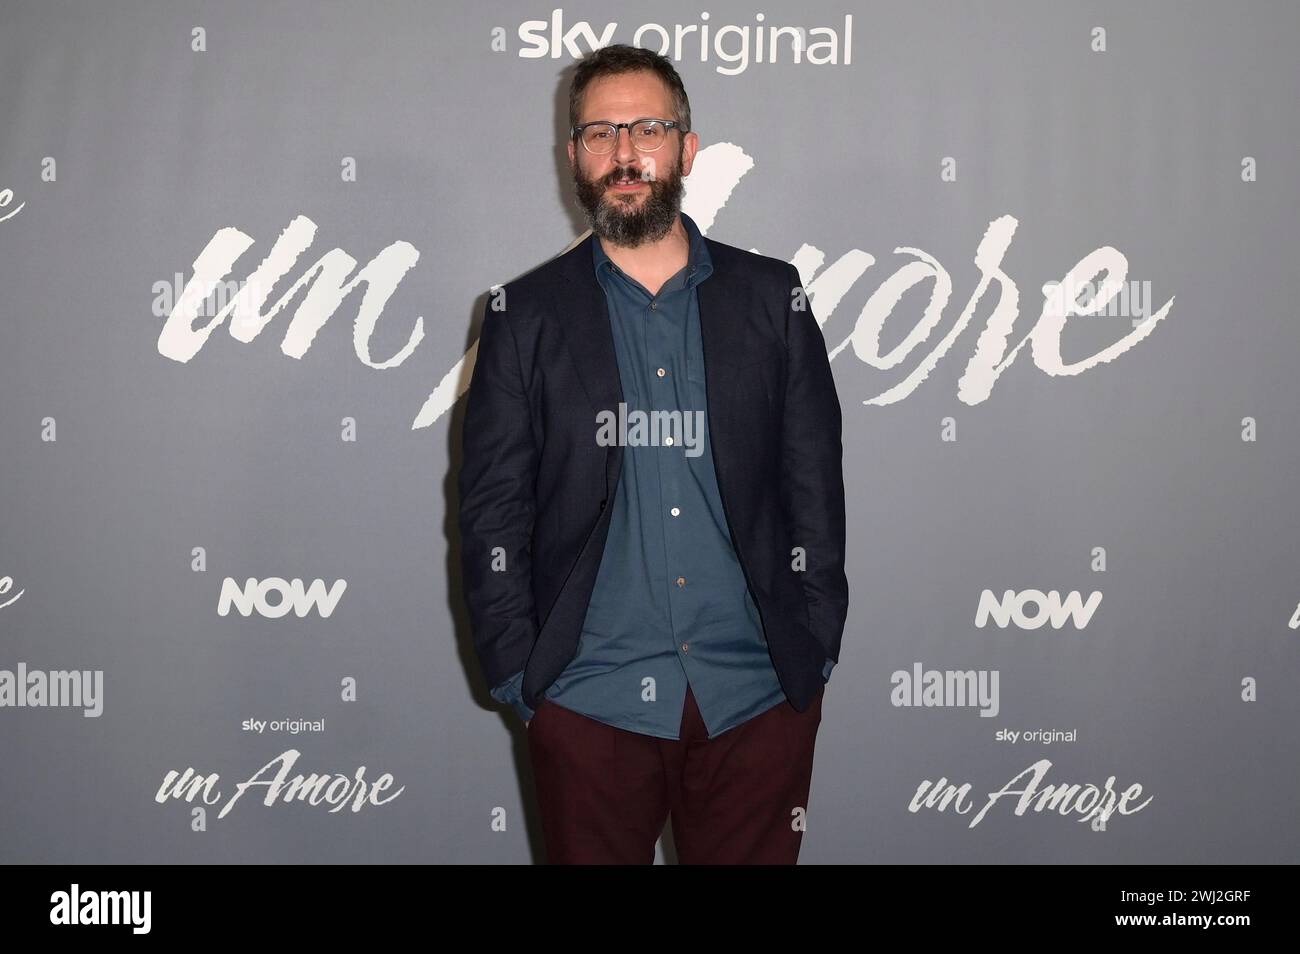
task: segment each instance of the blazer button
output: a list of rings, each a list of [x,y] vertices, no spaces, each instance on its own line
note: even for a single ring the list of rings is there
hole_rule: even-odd
[[[605,509],[607,501],[603,499],[599,504],[599,508],[602,512]]]

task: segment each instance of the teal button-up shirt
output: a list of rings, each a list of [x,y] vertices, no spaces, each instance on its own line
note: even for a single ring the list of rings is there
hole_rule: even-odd
[[[590,239],[597,280],[605,291],[626,410],[610,409],[622,425],[605,432],[623,444],[623,463],[603,555],[575,657],[543,695],[556,704],[625,730],[677,740],[689,684],[711,739],[786,699],[771,662],[758,613],[733,547],[718,488],[708,434],[705,377],[696,286],[711,275],[712,264],[701,233],[688,215],[680,214],[691,244],[687,264],[654,294],[614,264],[594,233]],[[526,721],[533,716],[520,697],[521,672],[491,693],[496,699],[511,703]],[[828,659],[823,678],[828,678],[835,661]]]

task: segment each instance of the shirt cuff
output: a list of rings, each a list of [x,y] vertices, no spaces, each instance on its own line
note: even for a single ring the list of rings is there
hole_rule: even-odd
[[[823,673],[823,679],[825,685],[828,681],[832,670],[836,665],[836,661],[828,657],[824,666]]]
[[[522,720],[528,723],[533,717],[534,711],[525,704],[522,698],[522,690],[523,670],[499,686],[490,691],[490,695],[497,701],[511,705]]]

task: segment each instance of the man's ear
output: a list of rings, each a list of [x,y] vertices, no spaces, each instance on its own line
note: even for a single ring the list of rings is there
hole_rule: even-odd
[[[699,143],[699,138],[697,134],[693,132],[689,132],[683,138],[683,148],[680,174],[684,177],[689,175],[692,167],[694,158],[698,149]]]
[[[576,156],[576,152],[574,140],[571,136],[567,145],[567,151],[571,168],[575,168]]]

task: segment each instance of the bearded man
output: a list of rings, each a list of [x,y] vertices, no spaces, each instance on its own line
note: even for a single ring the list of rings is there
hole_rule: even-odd
[[[669,818],[679,863],[796,863],[808,812],[813,759],[826,682],[837,660],[848,607],[840,409],[823,337],[793,265],[708,239],[679,207],[699,144],[682,80],[667,57],[618,44],[594,51],[578,64],[571,83],[568,155],[576,196],[592,227],[589,239],[509,284],[485,308],[463,427],[463,456],[459,479],[463,574],[476,651],[494,698],[512,705],[526,727],[548,859],[552,863],[653,863],[657,842]],[[669,426],[609,430],[637,414]]]

